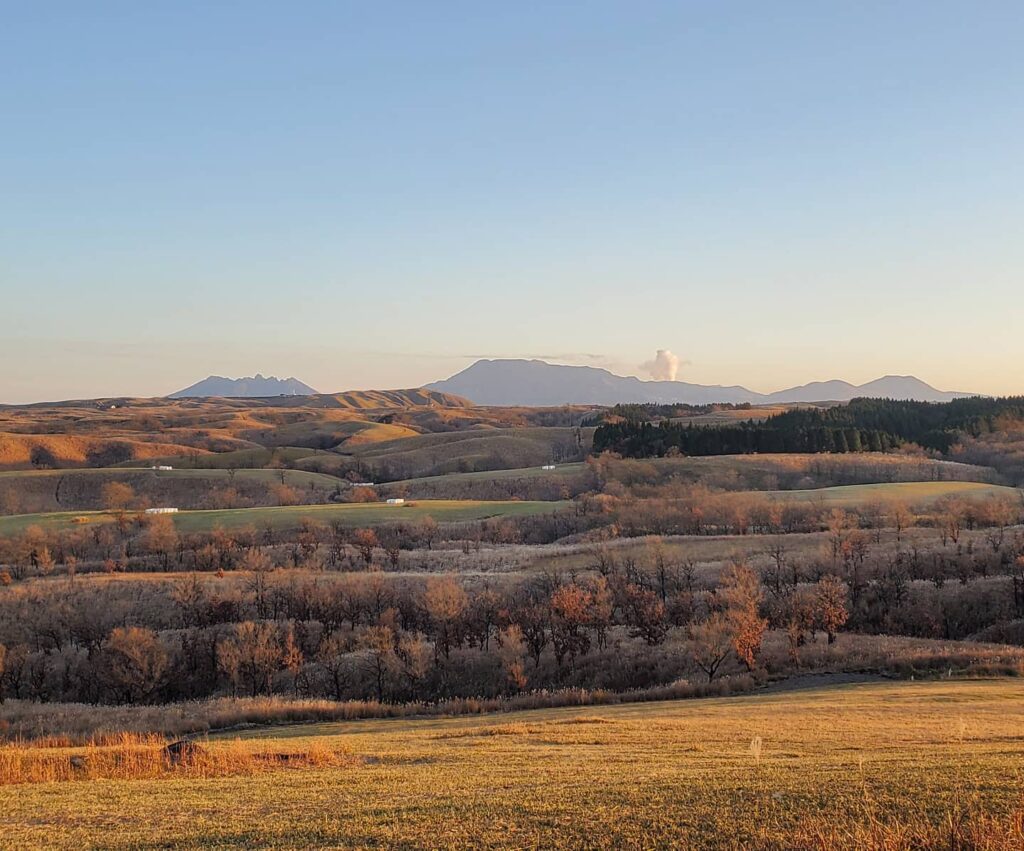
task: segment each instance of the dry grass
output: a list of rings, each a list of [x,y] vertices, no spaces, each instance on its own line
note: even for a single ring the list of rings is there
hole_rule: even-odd
[[[374,719],[403,719],[432,716],[444,717],[504,713],[546,708],[612,705],[627,703],[687,699],[745,693],[755,688],[755,681],[747,675],[720,679],[711,684],[679,682],[626,692],[579,688],[528,693],[509,698],[453,698],[445,701],[396,704],[357,700],[339,702],[323,699],[295,699],[282,696],[247,698],[219,698],[175,704],[143,706],[101,706],[82,704],[63,704],[10,700],[0,706],[0,732],[7,740],[48,743],[57,742],[65,746],[90,744],[128,732],[135,735],[181,736],[261,726],[323,722],[350,722]]]
[[[345,765],[274,769],[225,776],[95,780],[91,783],[40,783],[0,789],[0,833],[7,848],[251,847],[564,848],[848,849],[1005,849],[1021,847],[1021,768],[1024,757],[1024,685],[1014,680],[877,684],[699,701],[531,711],[501,718],[414,719],[297,726],[252,732],[252,741],[277,752],[302,752],[314,743],[365,757]]]
[[[749,492],[752,496],[765,493],[772,499],[791,502],[807,502],[829,507],[856,507],[872,501],[898,501],[915,507],[930,505],[945,497],[955,496],[970,499],[975,499],[998,496],[1014,500],[1019,499],[1019,491],[1010,487],[974,482],[948,481],[939,482],[927,481],[853,485],[787,491]]]
[[[893,454],[866,453],[842,455],[803,454],[771,454],[614,460],[603,464],[605,478],[630,487],[658,486],[671,482],[701,483],[713,489],[726,491],[815,489],[836,486],[919,482],[969,482],[994,483],[999,477],[987,467]],[[564,487],[574,494],[594,488],[595,476],[587,463],[561,463],[552,471],[545,471],[539,466],[440,475],[406,479],[389,486],[404,488],[407,494],[419,498],[478,498],[499,499],[511,495],[526,499],[544,498]],[[424,445],[447,436],[426,436],[417,442]],[[402,441],[391,445],[397,451],[404,451]],[[868,493],[868,498],[876,498],[877,494]]]
[[[302,460],[300,467],[334,473],[341,469],[352,469],[357,464],[374,478],[392,480],[434,476],[467,471],[536,467],[549,463],[552,457],[569,458],[577,455],[576,438],[573,429],[553,427],[493,428],[482,427],[443,433],[422,434],[418,436],[341,448],[346,455],[337,459],[337,467],[324,466],[329,459],[322,456]],[[592,430],[587,428],[584,432],[584,449],[592,438]]]
[[[40,449],[47,451],[63,465],[78,466],[87,463],[89,453],[102,450],[115,442],[129,451],[133,459],[148,459],[185,452],[187,447],[168,441],[157,442],[119,437],[115,440],[104,437],[74,435],[26,434],[0,433],[0,468],[26,468],[30,466],[33,450]]]
[[[280,750],[267,742],[250,742],[186,743],[180,753],[167,747],[172,743],[162,736],[122,733],[114,735],[99,736],[84,745],[76,746],[58,737],[32,742],[11,742],[0,745],[0,786],[78,781],[115,780],[131,781],[188,777],[194,779],[244,775],[281,767],[298,768],[320,768],[354,764],[355,759],[337,745],[331,746],[314,740],[297,749]]]
[[[920,849],[942,849],[946,851],[1020,851],[1024,846],[1024,800],[1008,813],[992,815],[958,801],[937,824],[911,813],[890,820],[879,820],[871,799],[865,799],[862,823],[837,825],[827,817],[810,818],[780,837],[770,825],[763,828],[762,833],[749,847],[755,851],[762,849],[795,849],[811,851],[843,851],[847,849],[870,849],[874,851],[916,851]]]

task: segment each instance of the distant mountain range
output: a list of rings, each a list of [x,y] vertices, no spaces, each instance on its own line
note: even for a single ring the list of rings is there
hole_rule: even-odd
[[[856,397],[871,397],[938,402],[943,402],[976,394],[941,391],[912,376],[887,376],[862,385],[836,380],[812,383],[768,394],[757,393],[741,386],[700,385],[679,381],[646,381],[635,377],[615,375],[607,370],[593,367],[556,365],[537,360],[498,359],[480,360],[450,378],[426,385],[425,389],[464,396],[481,405],[556,406],[566,404],[673,403],[696,404],[723,403],[745,403],[760,404],[833,401],[844,402]]]
[[[265,377],[258,373],[254,376],[235,379],[219,376],[210,376],[184,389],[171,394],[168,398],[211,397],[231,397],[236,398],[249,397],[297,396],[316,395],[317,391],[295,378],[279,379],[273,376]]]

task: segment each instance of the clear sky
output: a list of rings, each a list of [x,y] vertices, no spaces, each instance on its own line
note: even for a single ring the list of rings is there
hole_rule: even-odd
[[[635,373],[662,347],[683,359],[679,379],[771,390],[818,379],[869,380],[885,373],[913,373],[943,389],[1024,393],[1024,5],[1018,2],[454,2],[0,2],[0,401],[164,394],[212,373],[295,375],[321,390],[413,386],[451,374],[478,357],[535,356]]]

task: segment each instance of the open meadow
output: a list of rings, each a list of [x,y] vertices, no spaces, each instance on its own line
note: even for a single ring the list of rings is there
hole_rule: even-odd
[[[323,523],[338,523],[352,527],[414,521],[429,517],[440,522],[456,522],[478,520],[494,517],[518,517],[553,511],[563,506],[558,503],[522,501],[419,500],[397,505],[370,503],[328,504],[209,510],[180,511],[170,516],[176,528],[182,532],[211,532],[217,529],[227,530],[248,527],[282,529],[295,529],[305,520]],[[0,517],[0,536],[19,533],[32,526],[53,530],[116,522],[118,514],[110,511],[91,512],[60,512]]]
[[[30,783],[0,787],[0,828],[6,848],[229,848],[376,847],[603,848],[639,847],[746,848],[1019,848],[1024,841],[1022,770],[1024,766],[1024,686],[1017,680],[858,683],[712,699],[519,712],[485,717],[385,720],[290,726],[219,735],[200,744],[205,749],[322,756],[260,770],[214,759],[205,776],[175,768],[151,778]],[[35,758],[45,757],[48,748],[32,748]]]

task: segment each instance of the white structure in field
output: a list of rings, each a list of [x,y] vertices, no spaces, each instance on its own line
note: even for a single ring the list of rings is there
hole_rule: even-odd
[[[375,483],[371,482],[354,482],[350,484],[353,487],[376,487]]]
[[[154,508],[145,509],[145,514],[169,514],[176,513],[180,510],[176,507],[158,507]]]
[[[158,471],[170,471],[174,469],[173,466],[167,465],[154,465],[151,469]]]
[[[556,465],[554,464],[546,464],[548,465],[543,465],[541,469],[544,470],[552,470],[556,469]]]
[[[404,498],[389,498],[386,500],[386,504],[391,505],[400,505],[405,503]]]

